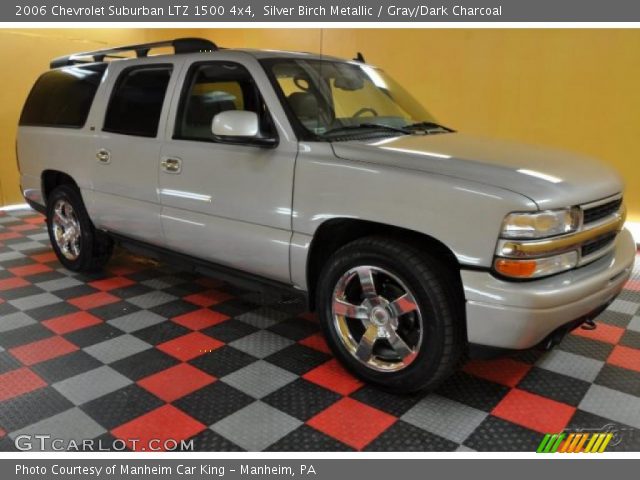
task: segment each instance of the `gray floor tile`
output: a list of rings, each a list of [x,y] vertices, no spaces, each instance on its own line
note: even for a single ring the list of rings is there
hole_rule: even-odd
[[[538,367],[555,372],[583,380],[589,382],[593,382],[599,373],[605,362],[561,350],[555,349],[545,354],[536,364]]]
[[[34,284],[40,288],[48,292],[54,292],[60,290],[77,286],[84,285],[80,281],[70,277],[66,277],[58,279],[52,280]]]
[[[248,451],[260,451],[277,441],[300,426],[302,422],[280,411],[261,402],[255,402],[211,426],[212,430]]]
[[[261,398],[275,391],[298,378],[296,375],[281,368],[267,362],[261,360],[251,364],[224,377],[220,380],[256,398]]]
[[[18,328],[32,324],[37,323],[35,320],[25,313],[21,312],[17,312],[0,317],[0,332],[6,332]]]
[[[631,315],[638,313],[639,307],[637,303],[625,300],[617,299],[607,308],[614,311]]]
[[[94,357],[104,363],[108,364],[151,348],[151,345],[136,337],[127,334],[99,343],[90,346],[84,349],[86,353]]]
[[[9,303],[15,307],[23,311],[31,309],[37,308],[62,302],[60,298],[50,293],[46,292],[44,293],[38,294],[20,298],[14,300],[10,300]]]
[[[579,405],[579,409],[629,425],[640,429],[640,398],[598,385],[592,385]]]
[[[455,401],[431,393],[403,415],[401,419],[413,425],[458,443],[462,443],[480,424],[486,418],[487,413],[481,411]]]
[[[125,332],[129,333],[154,325],[164,322],[166,319],[158,314],[145,310],[141,310],[108,321],[109,324]]]
[[[132,383],[131,380],[107,366],[105,366],[80,374],[52,385],[60,393],[76,405],[80,405],[110,393]]]
[[[141,308],[146,309],[152,308],[172,301],[177,299],[177,297],[164,292],[158,291],[153,291],[148,293],[134,297],[128,299],[127,301]]]
[[[230,345],[239,350],[259,358],[264,358],[294,343],[292,340],[286,338],[268,331],[261,330],[230,343]]]
[[[19,252],[11,251],[8,252],[0,253],[0,262],[14,260],[25,257],[25,255]]]
[[[63,440],[65,446],[72,440],[79,444],[86,439],[93,439],[106,432],[106,430],[78,408],[73,408],[23,428],[10,434],[10,438],[15,439],[21,435],[50,435],[50,438],[43,441],[44,445],[42,445],[41,441],[32,439],[31,443],[34,451],[48,451],[52,450],[51,440],[55,439]],[[56,450],[60,448],[60,441],[55,444]]]

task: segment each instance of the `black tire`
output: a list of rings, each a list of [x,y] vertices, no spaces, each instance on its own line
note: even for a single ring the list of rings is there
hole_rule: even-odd
[[[459,366],[465,347],[464,313],[464,300],[457,272],[441,260],[409,244],[384,237],[367,237],[352,242],[339,249],[326,263],[321,271],[317,287],[317,304],[320,321],[329,345],[335,355],[349,371],[365,381],[398,393],[407,393],[422,390],[433,390]],[[415,346],[413,360],[398,371],[379,371],[363,363],[354,356],[343,342],[335,326],[332,307],[334,291],[342,277],[352,269],[360,266],[369,266],[386,270],[402,281],[412,294],[422,319],[422,338],[420,347]]]
[[[79,191],[74,186],[65,184],[57,187],[53,190],[47,199],[47,227],[51,243],[54,251],[61,264],[69,270],[76,272],[92,272],[101,269],[109,259],[113,250],[113,241],[107,234],[97,231],[90,219]],[[80,229],[79,242],[79,253],[76,258],[70,258],[64,254],[56,239],[54,231],[54,217],[56,205],[61,201],[69,204],[72,209],[72,216],[76,219]]]

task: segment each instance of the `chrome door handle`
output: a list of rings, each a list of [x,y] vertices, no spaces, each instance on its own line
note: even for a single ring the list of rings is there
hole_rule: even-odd
[[[110,163],[111,158],[110,153],[107,149],[101,149],[96,153],[96,157],[99,162],[107,164]]]
[[[165,172],[175,174],[180,173],[181,169],[181,160],[177,158],[166,158],[162,160],[161,165],[162,168]]]

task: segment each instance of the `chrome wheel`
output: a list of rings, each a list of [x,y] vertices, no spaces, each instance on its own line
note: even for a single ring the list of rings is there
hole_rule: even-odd
[[[361,266],[351,269],[341,276],[334,289],[332,299],[332,314],[334,327],[340,340],[353,357],[366,366],[378,371],[393,372],[406,368],[416,357],[422,344],[423,336],[423,322],[420,309],[414,296],[410,290],[400,279],[383,268],[371,266]]]
[[[76,260],[80,254],[81,246],[81,231],[80,224],[74,211],[70,203],[64,199],[60,199],[54,204],[52,223],[53,236],[58,247],[63,256],[69,260]]]

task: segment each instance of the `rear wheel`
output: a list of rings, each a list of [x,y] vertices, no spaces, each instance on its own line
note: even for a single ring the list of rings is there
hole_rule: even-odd
[[[52,246],[60,262],[69,270],[81,272],[89,272],[101,269],[111,256],[113,244],[110,238],[106,234],[96,231],[87,213],[80,195],[77,189],[69,185],[61,185],[54,189],[47,200],[47,226]]]
[[[318,286],[318,301],[319,315],[329,344],[335,354],[349,370],[364,380],[395,391],[404,392],[434,388],[454,370],[460,361],[463,345],[463,320],[460,305],[462,295],[450,269],[443,263],[410,245],[380,237],[370,237],[352,242],[336,252],[323,268]]]

